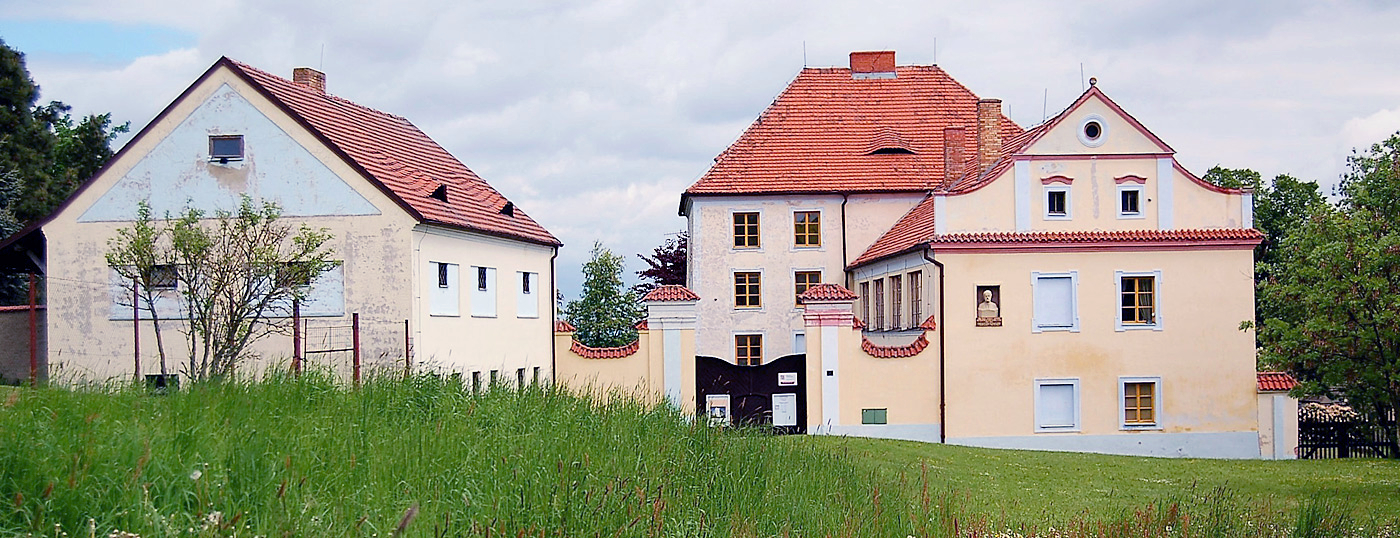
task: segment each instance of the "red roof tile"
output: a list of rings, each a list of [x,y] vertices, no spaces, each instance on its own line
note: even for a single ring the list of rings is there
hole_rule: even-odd
[[[644,331],[649,330],[649,325],[647,320],[643,319],[634,324],[634,328],[639,331]]]
[[[571,345],[571,351],[583,358],[596,359],[600,359],[621,358],[633,355],[639,350],[639,341],[635,341],[625,346],[615,347],[597,348],[586,346],[575,340]]]
[[[876,358],[904,358],[916,356],[929,346],[929,342],[924,334],[920,334],[920,336],[913,342],[907,345],[901,346],[878,346],[862,336],[862,350],[869,355]]]
[[[647,302],[668,302],[697,301],[701,298],[692,291],[682,285],[661,285],[651,291],[644,296],[642,301]]]
[[[709,171],[686,191],[686,195],[784,193],[929,191],[944,183],[944,127],[962,126],[975,133],[978,98],[937,66],[905,66],[895,68],[896,78],[854,79],[849,68],[805,68],[761,115],[729,148],[718,156]],[[1001,120],[1003,141],[1021,136],[1024,131],[1004,115]],[[963,155],[976,155],[976,136],[966,136]],[[871,154],[882,149],[894,151]]]
[[[925,321],[921,323],[918,327],[925,330],[937,330],[937,323],[934,316],[930,315]]]
[[[809,287],[803,294],[798,297],[804,302],[815,301],[852,301],[858,299],[859,296],[847,289],[837,284],[825,283]]]
[[[508,200],[405,118],[367,108],[338,97],[314,91],[307,87],[236,61],[225,58],[220,61],[239,74],[337,151],[419,220],[553,246],[562,243],[517,207],[506,208]],[[428,196],[441,186],[446,186],[447,203]]]
[[[577,331],[576,327],[564,320],[556,320],[554,323],[554,331],[557,333],[572,333]]]
[[[860,318],[852,316],[852,329],[865,329],[867,326]]]
[[[1257,372],[1257,391],[1262,392],[1289,391],[1299,384],[1290,374],[1282,372]]]

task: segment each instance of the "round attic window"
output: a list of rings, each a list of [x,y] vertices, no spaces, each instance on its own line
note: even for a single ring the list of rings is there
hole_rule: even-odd
[[[1077,134],[1080,142],[1087,147],[1100,147],[1105,141],[1108,134],[1108,129],[1107,124],[1104,118],[1096,114],[1090,114],[1082,120]]]

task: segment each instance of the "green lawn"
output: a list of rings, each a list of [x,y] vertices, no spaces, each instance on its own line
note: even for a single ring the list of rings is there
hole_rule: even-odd
[[[621,398],[603,402],[552,390],[470,392],[454,381],[429,377],[369,379],[360,389],[348,389],[316,374],[297,379],[277,377],[261,382],[202,384],[159,397],[134,389],[97,390],[21,389],[0,393],[0,535],[84,536],[126,531],[145,537],[224,536],[631,536],[640,537],[895,536],[997,536],[1008,528],[1023,536],[1238,536],[1299,537],[1395,535],[1400,516],[1400,463],[1387,461],[1259,462],[1154,459],[980,449],[865,439],[766,435],[758,432],[709,428],[665,407],[651,407]]]
[[[1225,487],[1237,501],[1291,512],[1313,498],[1336,501],[1353,508],[1358,516],[1377,515],[1400,519],[1400,460],[1302,460],[1274,461],[1149,458],[1070,453],[985,449],[888,440],[808,437],[797,442],[849,454],[857,462],[890,479],[917,480],[927,468],[930,483],[941,490],[957,491],[965,509],[979,513],[1003,515],[1013,521],[1058,521],[1076,513],[1097,517],[1145,507],[1161,499],[1171,499],[1194,492],[1200,496]]]

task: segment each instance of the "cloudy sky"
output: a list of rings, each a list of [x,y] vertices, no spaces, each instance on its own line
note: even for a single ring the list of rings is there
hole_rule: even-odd
[[[407,117],[563,240],[559,269],[560,288],[572,299],[578,291],[580,266],[594,241],[634,259],[685,226],[677,211],[679,195],[805,66],[845,65],[850,50],[897,50],[899,64],[938,64],[979,96],[1001,98],[1011,118],[1027,128],[1072,102],[1091,75],[1110,96],[1178,151],[1178,160],[1198,174],[1217,164],[1316,180],[1329,192],[1353,147],[1366,147],[1400,129],[1400,5],[1389,2],[1180,0],[1163,2],[908,2],[579,0],[542,3],[409,0],[297,2],[282,0],[0,0],[0,38],[27,54],[28,67],[46,100],[63,100],[80,113],[108,112],[139,130],[222,54],[288,77],[295,66],[319,67],[328,74],[328,91],[370,107]]]

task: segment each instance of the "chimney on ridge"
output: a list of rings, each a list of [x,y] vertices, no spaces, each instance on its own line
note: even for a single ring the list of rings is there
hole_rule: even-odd
[[[1001,100],[997,99],[980,99],[977,104],[977,145],[979,170],[984,170],[997,159],[1001,151],[1002,143],[1000,136]]]
[[[867,51],[850,53],[850,67],[853,79],[895,78],[895,51]]]
[[[315,92],[322,95],[326,95],[326,79],[325,74],[317,70],[307,67],[298,67],[293,69],[293,82],[306,87]]]
[[[949,126],[944,129],[944,166],[945,170],[943,188],[947,189],[958,179],[962,176],[964,171],[966,131],[965,127],[959,126]]]

